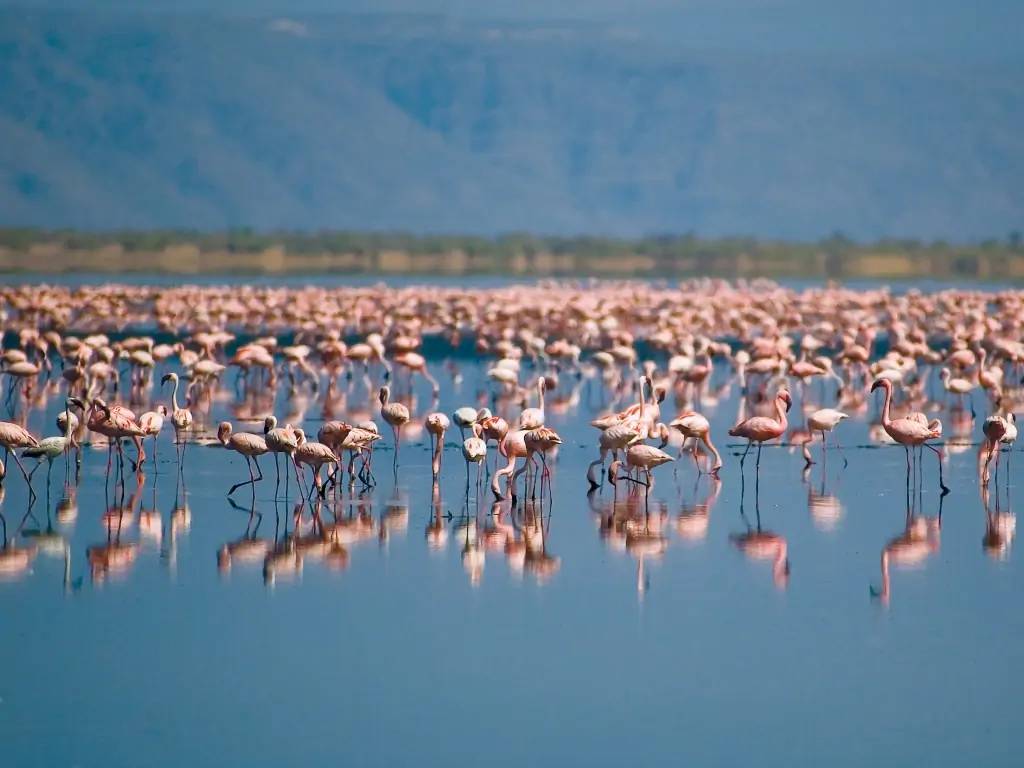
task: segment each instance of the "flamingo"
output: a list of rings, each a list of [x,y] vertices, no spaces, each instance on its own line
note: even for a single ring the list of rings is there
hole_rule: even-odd
[[[998,414],[994,414],[988,417],[983,423],[982,430],[986,440],[987,454],[981,481],[986,485],[989,481],[989,467],[994,455],[996,462],[998,480],[998,463],[1002,444],[1007,435],[1008,430],[1012,427],[1014,434],[1008,442],[1012,443],[1016,436],[1016,426],[1010,420]]]
[[[830,408],[825,408],[814,411],[807,419],[808,432],[820,432],[822,437],[822,448],[823,460],[827,459],[827,448],[826,433],[831,432],[843,420],[850,417],[844,412]],[[842,449],[837,437],[836,444],[842,454]],[[848,465],[845,455],[843,455],[844,467]]]
[[[776,395],[774,403],[776,412],[776,418],[760,416],[751,417],[737,424],[729,430],[729,435],[748,439],[747,447],[741,459],[741,474],[743,469],[743,464],[753,442],[758,442],[758,452],[756,466],[759,470],[759,465],[761,448],[764,442],[781,437],[788,429],[787,413],[792,406],[792,400],[788,390],[782,389]]]
[[[71,443],[70,448],[77,448],[78,444],[76,434],[80,426],[81,421],[75,411],[67,408],[59,411],[55,420],[58,431],[61,435],[66,432],[70,422],[70,435]],[[71,397],[74,407],[80,409],[84,415],[85,410],[85,406],[79,398]],[[65,452],[65,459],[67,460],[68,452]]]
[[[319,475],[322,467],[338,463],[338,457],[332,449],[323,443],[306,441],[304,431],[300,428],[295,428],[295,434],[298,444],[294,454],[296,464],[304,464],[310,467],[313,473],[313,488],[310,493],[315,489],[322,499],[325,495],[325,482],[322,486],[319,481]]]
[[[355,475],[353,464],[357,454],[361,454],[364,450],[372,456],[372,445],[382,437],[377,431],[356,426],[351,428],[339,447],[339,450],[345,450],[350,452],[349,468],[350,480],[354,484]],[[369,458],[365,458],[360,471],[360,476],[366,484],[373,480],[369,464]]]
[[[700,466],[697,460],[697,440],[702,441],[715,458],[710,474],[717,477],[722,465],[721,457],[717,449],[713,444],[710,438],[710,423],[706,417],[696,411],[687,411],[669,423],[669,427],[675,428],[687,439],[693,439],[692,453],[695,465],[700,473]]]
[[[1007,468],[1006,472],[1008,484],[1009,480],[1009,464],[1012,453],[1013,447],[1018,435],[1018,430],[1016,426],[1016,418],[1014,412],[1010,412],[1004,417],[1005,425],[1005,429],[1004,434],[1000,441],[1001,446],[999,451],[1002,451],[1002,446],[1006,446],[1007,450]]]
[[[410,420],[410,414],[408,409],[404,404],[397,402],[389,402],[391,388],[385,385],[379,391],[380,412],[383,419],[392,427],[395,443],[394,467],[397,472],[401,428]]]
[[[475,433],[470,437],[464,440],[462,446],[462,451],[466,464],[466,473],[467,491],[469,480],[469,463],[476,463],[478,468],[477,473],[477,484],[479,487],[481,468],[482,464],[486,461],[487,451],[487,445],[484,439],[479,435],[483,432],[480,424],[475,424],[473,428]]]
[[[434,478],[438,476],[440,472],[444,438],[445,433],[450,425],[449,419],[444,413],[438,412],[433,412],[426,417],[425,422],[425,426],[431,437],[432,447],[432,470]]]
[[[280,481],[280,472],[278,454],[284,453],[292,464],[298,483],[299,479],[297,466],[295,464],[295,452],[299,445],[296,430],[292,429],[290,425],[283,427],[278,427],[278,421],[275,415],[270,415],[265,418],[263,431],[268,450],[274,454],[275,466],[275,499],[279,489]],[[286,499],[287,497],[287,480],[289,476],[286,468]]]
[[[516,472],[516,463],[518,458],[526,458],[528,454],[525,437],[528,430],[518,429],[509,431],[499,445],[499,452],[508,459],[506,466],[496,471],[492,477],[491,489],[496,498],[501,498],[500,482],[501,476],[510,476],[508,486],[510,490],[514,484],[515,479],[525,468]]]
[[[938,458],[940,488],[945,492],[949,492],[943,481],[941,456],[939,450],[925,442],[942,436],[941,423],[936,420],[928,424],[927,417],[919,413],[903,418],[893,420],[890,415],[891,404],[893,392],[893,382],[887,378],[879,378],[872,383],[871,390],[884,389],[884,403],[881,421],[884,430],[894,441],[904,446],[907,456],[907,470],[909,479],[910,465],[910,448],[924,445],[933,451]]]
[[[962,405],[963,398],[967,396],[970,402],[970,407],[972,419],[974,418],[975,412],[971,393],[975,385],[969,380],[965,378],[959,377],[954,378],[949,368],[943,368],[940,373],[940,378],[944,387],[947,392],[958,396]]]
[[[543,492],[543,479],[550,476],[546,460],[547,453],[562,443],[560,436],[552,429],[545,427],[541,427],[528,431],[524,437],[524,442],[527,449],[527,465],[532,462],[534,453],[540,453],[543,465],[542,480],[542,494]]]
[[[646,476],[646,482],[628,477],[624,478],[645,486],[649,490],[652,483],[652,470],[658,466],[675,460],[672,456],[657,448],[643,443],[639,443],[630,446],[626,451],[626,466],[630,469],[643,470]],[[617,469],[622,463],[614,460],[609,469],[609,478],[614,475],[613,468]]]
[[[96,398],[92,404],[92,412],[87,424],[90,431],[96,432],[108,438],[112,447],[115,443],[120,457],[124,453],[121,444],[121,439],[130,438],[134,443],[137,450],[136,470],[141,466],[145,459],[145,453],[141,439],[147,435],[136,420],[132,411],[119,405],[107,405],[101,398]],[[109,448],[108,450],[108,474],[110,469]]]
[[[452,419],[459,428],[462,439],[465,440],[465,430],[472,427],[478,419],[479,411],[471,406],[464,406],[455,410],[452,415]]]
[[[642,439],[639,429],[632,425],[625,423],[619,423],[608,427],[600,432],[599,439],[600,456],[588,465],[587,478],[591,489],[597,488],[599,484],[594,478],[594,468],[599,465],[603,468],[604,462],[609,452],[612,453],[613,461],[617,457],[618,451],[627,449],[633,443]]]
[[[544,400],[546,385],[544,376],[539,376],[537,384],[539,403],[539,407],[533,408],[527,408],[522,411],[519,418],[518,429],[533,430],[544,426],[545,418],[545,404]]]
[[[193,422],[193,415],[188,408],[179,408],[177,399],[179,386],[179,378],[177,373],[171,372],[162,377],[161,383],[173,382],[171,402],[171,419],[175,432],[175,442],[178,446],[178,457],[179,467],[183,464],[185,449],[187,444],[181,437],[182,433],[191,429]]]
[[[267,453],[269,449],[264,438],[255,434],[243,432],[233,432],[232,424],[226,420],[219,424],[217,436],[220,443],[226,448],[242,455],[246,460],[251,480],[237,483],[230,488],[227,495],[232,495],[235,490],[245,485],[252,485],[253,500],[255,500],[255,483],[263,479],[262,473],[258,463],[258,457]],[[253,472],[253,462],[255,464],[258,477]]]
[[[155,467],[157,463],[157,438],[163,427],[165,417],[168,415],[166,406],[161,404],[153,411],[149,411],[142,414],[139,419],[139,424],[146,434],[152,438],[153,454],[153,462]]]
[[[53,461],[59,456],[64,455],[72,445],[72,421],[70,417],[70,408],[81,401],[69,397],[65,402],[64,412],[69,416],[65,418],[64,435],[48,437],[23,450],[22,457],[46,459],[48,464],[47,479],[47,489],[49,489]]]
[[[486,408],[482,408],[477,414],[477,420],[481,428],[479,435],[484,441],[486,445],[490,440],[494,440],[496,446],[500,446],[500,444],[510,429],[508,422],[502,417],[494,415]]]

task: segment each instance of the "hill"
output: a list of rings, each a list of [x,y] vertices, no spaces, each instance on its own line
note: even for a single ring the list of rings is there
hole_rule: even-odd
[[[0,225],[90,228],[176,228],[399,229],[422,232],[589,232],[626,236],[670,231],[812,239],[837,230],[861,238],[908,236],[970,240],[1020,229],[1024,202],[1024,71],[981,59],[953,63],[921,56],[704,51],[598,24],[456,22],[431,16],[308,16],[289,18],[198,15],[92,14],[0,9]]]

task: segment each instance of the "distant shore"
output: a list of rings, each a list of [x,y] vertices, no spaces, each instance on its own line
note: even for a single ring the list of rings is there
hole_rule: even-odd
[[[461,275],[641,277],[684,277],[693,275],[822,279],[926,279],[1024,282],[1024,245],[1018,232],[1003,239],[967,244],[897,240],[857,243],[839,235],[813,243],[769,241],[744,238],[704,239],[691,236],[648,237],[633,240],[592,237],[543,237],[517,234],[491,238],[464,236],[419,236],[402,233],[322,232],[318,233],[233,231],[214,233],[174,231],[91,232],[0,228],[0,273],[62,274],[83,272],[118,274],[139,273],[178,275],[288,275],[292,274]]]

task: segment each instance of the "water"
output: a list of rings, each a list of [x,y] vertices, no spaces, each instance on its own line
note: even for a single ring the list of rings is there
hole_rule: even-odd
[[[298,574],[283,570],[268,584],[260,559],[217,567],[221,548],[246,536],[281,541],[291,531],[293,502],[274,501],[274,470],[267,458],[253,504],[247,487],[226,499],[227,486],[247,477],[244,460],[215,446],[192,444],[186,452],[185,488],[178,487],[170,428],[160,437],[158,466],[140,480],[127,471],[123,491],[105,480],[106,450],[84,447],[74,520],[57,521],[65,467],[56,462],[47,505],[44,466],[33,478],[41,498],[32,506],[12,460],[0,510],[18,547],[50,521],[67,544],[41,548],[28,570],[0,582],[0,737],[6,766],[411,765],[603,765],[687,763],[706,765],[882,764],[1015,765],[1016,695],[1024,681],[1019,561],[1011,547],[995,559],[983,547],[987,519],[975,472],[977,447],[950,454],[944,470],[951,494],[938,494],[935,456],[925,451],[921,492],[907,495],[904,450],[877,446],[867,435],[877,402],[839,428],[849,466],[836,451],[803,478],[799,450],[765,447],[757,484],[752,453],[741,484],[737,446],[725,449],[739,402],[735,385],[707,412],[725,459],[721,485],[696,473],[689,458],[659,469],[649,499],[605,488],[588,498],[584,471],[596,453],[591,419],[607,398],[594,381],[563,376],[555,399],[578,395],[578,405],[549,410],[549,423],[566,441],[553,466],[552,492],[539,505],[502,506],[498,523],[534,547],[522,566],[501,547],[484,550],[482,571],[463,550],[495,525],[489,493],[467,499],[457,428],[449,432],[438,504],[433,505],[426,433],[406,437],[396,478],[389,436],[374,455],[377,488],[357,500],[374,520],[372,533],[328,557],[309,549]],[[915,569],[893,567],[888,601],[879,600],[881,550],[906,529],[908,509],[932,522],[933,549]],[[438,358],[430,365],[443,384],[439,410],[477,402],[485,371],[475,359],[453,360],[461,380]],[[757,523],[785,538],[790,574],[742,553],[732,539]],[[88,548],[111,542],[136,545],[131,564],[102,574],[87,562]],[[1010,512],[1021,461],[1015,454],[990,491],[989,509]],[[280,399],[274,410],[316,434],[322,407]],[[601,516],[632,515],[644,540],[602,530]],[[35,433],[52,434],[59,396],[28,420]],[[357,379],[348,398],[349,411],[371,408],[370,393]],[[233,396],[218,398],[211,421],[234,416]],[[442,547],[427,538],[436,508],[447,536]],[[435,407],[422,383],[416,383],[416,417]],[[658,529],[665,536],[663,553],[638,554]],[[103,520],[105,509],[130,506],[118,527]],[[713,374],[715,388],[729,380],[724,366]],[[347,490],[339,516],[351,516]],[[308,536],[309,508],[299,529]]]

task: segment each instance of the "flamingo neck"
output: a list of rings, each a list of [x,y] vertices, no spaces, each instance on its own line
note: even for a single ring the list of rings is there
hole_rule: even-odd
[[[708,448],[712,452],[715,461],[714,466],[717,467],[722,467],[722,460],[719,452],[712,442],[708,431],[704,435],[703,441]]]
[[[782,433],[785,433],[788,428],[788,421],[786,408],[784,406],[781,398],[777,398],[775,403],[778,419]]]
[[[882,423],[884,427],[891,424],[890,408],[892,397],[892,386],[890,382],[889,384],[884,385],[885,393],[882,416]]]
[[[435,480],[435,482],[440,470],[444,436],[443,433],[435,437],[435,446],[432,459],[432,469]]]
[[[179,410],[178,402],[177,398],[178,394],[179,383],[179,379],[175,377],[172,392],[172,413]]]

